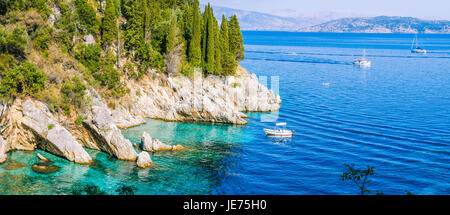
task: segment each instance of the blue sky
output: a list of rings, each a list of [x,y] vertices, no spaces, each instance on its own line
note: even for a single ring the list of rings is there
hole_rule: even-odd
[[[200,0],[202,4],[209,2],[214,5],[249,10],[264,12],[270,12],[288,9],[292,10],[296,10],[300,12],[312,13],[319,12],[346,12],[371,15],[386,15],[409,16],[432,19],[445,19],[450,20],[450,0],[312,0],[230,0]]]

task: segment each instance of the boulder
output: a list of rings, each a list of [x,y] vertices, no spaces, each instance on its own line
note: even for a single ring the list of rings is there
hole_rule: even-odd
[[[184,149],[184,147],[180,145],[173,146],[166,144],[162,143],[160,140],[156,139],[152,139],[150,135],[146,132],[144,132],[141,139],[144,151],[152,152],[163,151],[178,151]]]
[[[59,170],[61,168],[55,165],[50,166],[46,165],[42,165],[34,164],[32,167],[32,169],[33,171],[38,173],[47,174],[55,172]]]
[[[156,138],[153,142],[153,151],[169,151],[173,149],[173,147],[169,145],[163,143],[157,139]]]
[[[91,163],[92,159],[84,149],[81,144],[79,144],[69,131],[62,126],[54,119],[46,105],[38,101],[33,101],[29,99],[24,102],[22,109],[23,116],[22,123],[25,127],[29,129],[38,137],[39,141],[38,147],[74,162],[84,164]]]
[[[152,165],[152,161],[149,154],[146,152],[144,151],[140,153],[139,154],[137,157],[137,166],[141,168],[145,168],[151,165]]]
[[[102,101],[100,97],[92,90],[88,90],[86,95],[92,97],[92,104],[90,108],[84,115],[88,118],[82,122],[87,130],[91,133],[100,149],[112,155],[121,160],[128,160],[132,161],[136,160],[137,154],[131,142],[125,138],[122,134],[120,130],[114,122],[110,112]]]
[[[0,164],[1,164],[7,161],[7,156],[6,152],[7,150],[6,141],[4,141],[4,140],[0,135]]]
[[[144,148],[141,148],[145,151],[152,151],[153,149],[153,141],[150,135],[146,132],[144,132],[141,139],[142,143],[142,147]]]

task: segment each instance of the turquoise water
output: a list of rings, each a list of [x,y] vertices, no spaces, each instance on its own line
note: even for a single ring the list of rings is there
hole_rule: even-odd
[[[375,173],[368,187],[374,193],[379,190],[387,194],[405,194],[405,190],[417,194],[450,194],[450,35],[419,35],[421,45],[430,51],[427,55],[410,54],[409,50],[414,35],[402,34],[344,34],[265,32],[243,32],[247,58],[240,63],[251,72],[266,76],[279,76],[280,95],[283,101],[281,110],[276,114],[258,113],[249,113],[249,125],[241,126],[166,122],[149,119],[145,125],[122,131],[133,143],[138,143],[143,132],[148,132],[153,137],[172,144],[181,144],[189,149],[181,152],[155,153],[151,155],[158,167],[147,169],[138,169],[133,162],[118,161],[101,152],[88,151],[95,160],[96,166],[78,165],[39,150],[62,168],[57,172],[46,175],[33,172],[30,166],[36,162],[36,152],[10,152],[8,163],[0,165],[0,194],[69,194],[74,183],[94,184],[111,193],[121,185],[135,185],[138,189],[136,194],[357,194],[356,187],[338,180],[346,164],[355,163],[358,167],[375,166]],[[260,117],[277,114],[279,120],[287,122],[289,127],[296,130],[296,135],[288,139],[277,139],[264,136],[262,129],[273,126],[273,122],[262,122]],[[355,67],[350,63],[362,54],[364,47],[373,66],[367,70]],[[16,162],[22,163],[17,170],[6,170],[6,166]],[[331,86],[324,86],[323,82],[328,82]]]

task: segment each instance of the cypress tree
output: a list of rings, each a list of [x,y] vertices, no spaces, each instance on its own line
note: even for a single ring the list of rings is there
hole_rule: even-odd
[[[214,37],[215,43],[215,48],[214,46],[215,55],[215,74],[217,75],[221,75],[222,69],[222,54],[220,48],[221,45],[220,34],[218,23],[214,16],[213,21],[214,32],[215,38]]]
[[[216,67],[215,60],[216,51],[215,50],[215,32],[214,25],[213,21],[214,21],[213,13],[212,9],[208,3],[208,9],[206,29],[206,70],[207,74],[213,74]]]
[[[177,43],[177,17],[175,13],[175,11],[173,11],[171,22],[170,21],[169,33],[168,33],[166,41],[167,41],[166,50],[168,52],[176,47]]]
[[[229,27],[229,44],[231,53],[234,55],[236,60],[239,61],[243,59],[244,59],[244,52],[243,39],[238,20],[236,15],[233,15],[230,20]]]
[[[102,40],[101,42],[103,47],[105,47],[111,44],[115,39],[117,35],[117,30],[116,23],[117,25],[116,18],[116,11],[113,0],[107,0],[105,12],[105,15],[103,19],[102,28]]]
[[[128,50],[135,49],[140,46],[144,38],[144,10],[143,5],[145,0],[138,0],[134,1],[130,1],[131,6],[130,7],[130,11],[127,13],[129,17],[128,18],[126,27],[125,38],[125,46]]]
[[[200,66],[201,64],[201,58],[202,54],[201,45],[201,21],[202,21],[199,8],[199,0],[195,0],[193,5],[192,8],[193,21],[192,26],[192,36],[191,40],[189,44],[189,52],[188,54],[189,60],[192,66]]]
[[[201,63],[204,70],[206,70],[206,55],[207,49],[206,51],[207,43],[207,28],[209,13],[209,8],[207,4],[205,7],[205,9],[203,15],[202,23],[201,44],[201,53],[202,59]]]
[[[222,53],[222,65],[223,75],[233,75],[236,69],[236,63],[233,55],[231,54],[229,44],[229,36],[228,21],[224,15],[222,17],[221,30],[220,28],[221,44],[220,49]]]

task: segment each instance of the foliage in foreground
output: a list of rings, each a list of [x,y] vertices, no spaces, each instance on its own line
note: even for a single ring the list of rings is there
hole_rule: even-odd
[[[370,182],[369,177],[373,175],[373,171],[374,167],[372,167],[368,166],[367,169],[362,170],[358,169],[356,169],[354,164],[351,165],[345,164],[346,169],[342,175],[341,176],[341,181],[351,181],[357,186],[360,191],[360,195],[365,195],[366,193],[370,193],[370,192],[367,188],[367,184]]]

